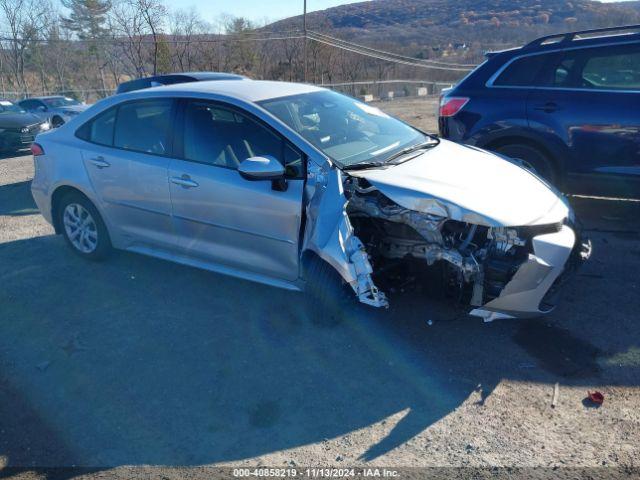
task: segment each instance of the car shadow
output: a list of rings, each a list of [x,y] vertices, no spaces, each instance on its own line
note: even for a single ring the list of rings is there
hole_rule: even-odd
[[[24,181],[16,183],[0,185],[0,215],[8,215],[12,216],[29,215],[37,214],[38,210],[31,193],[30,189],[31,181]]]
[[[0,452],[8,467],[71,466],[102,468],[124,465],[162,465],[189,466],[236,461],[343,437],[373,425],[393,425],[382,438],[358,454],[361,461],[372,461],[401,446],[473,397],[479,409],[503,379],[573,385],[637,385],[640,381],[638,366],[607,361],[638,347],[640,327],[634,319],[640,303],[637,295],[619,295],[620,287],[633,281],[640,259],[630,252],[613,251],[603,234],[595,238],[600,254],[567,288],[565,302],[546,320],[480,322],[437,300],[426,300],[414,291],[393,293],[389,311],[365,309],[334,327],[316,326],[306,319],[301,295],[136,255],[118,252],[106,263],[88,263],[70,253],[59,236],[40,237],[0,245],[0,329],[0,383],[3,387]],[[618,298],[616,309],[609,308],[609,298]],[[627,241],[637,252],[637,237]]]

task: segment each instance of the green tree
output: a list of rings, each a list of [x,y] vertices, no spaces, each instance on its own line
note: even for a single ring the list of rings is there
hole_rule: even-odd
[[[79,39],[87,42],[87,54],[95,60],[96,74],[100,83],[103,96],[106,92],[106,86],[104,76],[104,66],[101,61],[102,51],[100,41],[108,36],[109,32],[106,25],[107,21],[107,15],[112,6],[111,0],[61,0],[62,5],[70,11],[69,16],[61,16],[61,23],[62,27],[71,32],[75,33]]]
[[[67,17],[61,17],[62,26],[67,29],[77,34],[78,38],[82,40],[95,40],[103,38],[109,34],[106,25],[107,15],[112,5],[110,0],[62,0],[62,5],[71,11]]]

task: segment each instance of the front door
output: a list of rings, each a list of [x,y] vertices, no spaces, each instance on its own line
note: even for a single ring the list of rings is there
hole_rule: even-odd
[[[303,183],[303,156],[277,133],[247,113],[226,105],[202,101],[186,101],[182,116],[182,131],[179,154],[183,159],[173,159],[168,170],[174,223],[184,254],[196,259],[247,272],[291,281],[298,278],[299,241],[301,222]],[[248,157],[270,155],[284,163],[287,170],[286,190],[268,181],[249,181],[242,178],[237,171],[240,162]]]

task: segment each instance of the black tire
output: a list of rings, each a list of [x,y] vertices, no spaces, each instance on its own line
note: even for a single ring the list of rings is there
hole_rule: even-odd
[[[549,157],[538,149],[529,145],[523,144],[507,144],[496,148],[495,151],[505,156],[523,161],[530,165],[539,175],[551,183],[555,185],[558,179],[557,174],[552,162]]]
[[[106,259],[112,251],[112,245],[108,231],[98,211],[90,200],[86,197],[78,192],[70,192],[65,195],[56,207],[57,222],[68,245],[76,254],[86,259],[94,261],[100,261]],[[77,240],[75,241],[70,238],[70,231],[73,227],[67,228],[65,221],[65,214],[68,206],[79,205],[90,215],[94,228],[88,225],[86,229],[96,233],[95,248],[89,250],[89,247],[84,251],[77,246]],[[87,220],[88,216],[84,216],[84,220]],[[69,210],[74,210],[72,206]]]
[[[57,128],[64,124],[65,123],[63,119],[61,117],[55,116],[54,116],[51,121],[51,125],[53,128]]]
[[[345,282],[337,271],[330,264],[313,255],[305,263],[305,277],[306,283],[305,292],[307,312],[310,319],[316,325],[328,327],[338,325],[354,314],[358,301],[352,288]]]

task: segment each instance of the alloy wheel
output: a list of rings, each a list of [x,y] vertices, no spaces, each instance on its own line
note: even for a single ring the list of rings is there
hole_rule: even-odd
[[[78,250],[83,253],[88,254],[96,250],[98,243],[98,235],[97,226],[95,221],[88,210],[78,203],[71,203],[64,208],[63,221],[66,234],[71,244]]]

